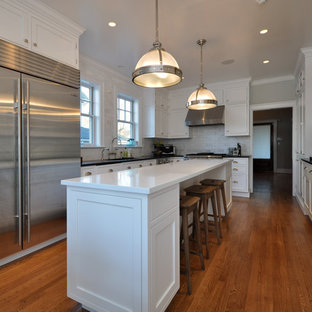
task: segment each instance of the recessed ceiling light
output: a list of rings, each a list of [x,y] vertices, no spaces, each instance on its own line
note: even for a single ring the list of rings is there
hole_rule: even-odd
[[[260,34],[264,34],[268,33],[268,29],[262,29],[260,32]]]
[[[265,60],[264,59],[263,64],[267,64],[271,61],[269,60]]]
[[[111,27],[116,27],[117,25],[117,23],[113,21],[109,21],[111,22],[108,22],[108,25]]]
[[[233,63],[236,61],[233,59],[228,59],[221,62],[223,65],[228,65]]]

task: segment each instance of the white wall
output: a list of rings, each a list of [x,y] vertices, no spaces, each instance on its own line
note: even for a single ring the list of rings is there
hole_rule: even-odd
[[[112,140],[117,135],[116,116],[117,94],[122,93],[138,99],[140,108],[139,115],[139,130],[142,135],[144,118],[143,117],[143,106],[154,100],[154,89],[141,88],[132,83],[130,78],[122,75],[100,63],[93,60],[83,55],[80,55],[80,63],[81,79],[88,81],[99,87],[99,94],[100,108],[97,120],[100,129],[99,148],[82,148],[81,155],[84,160],[93,160],[101,158],[102,147],[110,148]],[[140,140],[140,148],[132,148],[132,153],[136,156],[146,155],[151,153],[152,145],[151,141],[142,139],[144,140]]]

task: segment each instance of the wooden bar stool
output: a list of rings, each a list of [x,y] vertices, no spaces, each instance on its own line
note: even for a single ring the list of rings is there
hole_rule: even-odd
[[[220,239],[218,219],[216,207],[215,202],[215,186],[194,185],[184,189],[187,195],[192,196],[196,196],[200,197],[200,208],[201,206],[200,212],[200,216],[204,214],[204,226],[205,238],[206,252],[206,256],[207,260],[209,258],[208,235],[208,231],[209,227],[208,222],[208,203],[209,199],[211,199],[214,221],[215,229],[215,233],[217,237],[218,244],[220,244]]]
[[[228,216],[227,208],[225,192],[224,183],[226,182],[225,180],[209,179],[205,179],[199,182],[202,183],[200,184],[207,186],[215,186],[216,188],[216,197],[218,213],[218,219],[220,231],[220,235],[221,239],[223,237],[222,232],[221,222],[222,220],[221,208],[220,197],[220,193],[221,193],[223,204],[224,213],[224,217],[223,220],[227,220],[227,214]]]
[[[193,196],[184,196],[180,198],[180,215],[182,218],[182,227],[181,244],[183,237],[184,245],[185,257],[186,265],[187,287],[189,296],[191,293],[190,268],[190,253],[196,254],[200,257],[201,269],[204,270],[205,268],[202,247],[200,236],[200,231],[199,208],[200,198]],[[190,251],[189,244],[189,233],[188,228],[189,230],[188,215],[193,212],[193,221],[195,229],[196,235],[196,239],[198,247],[198,252]]]

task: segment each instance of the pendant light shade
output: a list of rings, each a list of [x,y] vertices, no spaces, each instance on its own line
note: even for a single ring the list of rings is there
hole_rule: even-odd
[[[197,41],[197,44],[200,45],[201,49],[201,82],[199,88],[197,89],[189,96],[187,104],[187,108],[193,110],[203,110],[213,108],[217,106],[217,101],[215,95],[209,90],[204,86],[203,79],[202,66],[203,68],[202,53],[202,46],[206,43],[206,39],[201,39]]]
[[[164,50],[161,45],[158,38],[158,0],[156,0],[156,40],[153,44],[153,48],[148,52],[142,56],[138,62],[132,75],[132,81],[136,84],[140,86],[151,88],[160,88],[172,86],[178,84],[182,79],[182,72],[179,68],[178,64],[172,55]]]

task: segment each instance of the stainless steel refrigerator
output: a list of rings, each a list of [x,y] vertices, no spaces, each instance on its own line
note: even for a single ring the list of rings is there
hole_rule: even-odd
[[[66,199],[65,188],[59,183],[63,179],[80,176],[80,110],[79,93],[80,75],[79,71],[4,41],[0,40],[0,260],[16,253],[23,254],[23,250],[45,242],[51,242],[62,234],[66,232]]]

